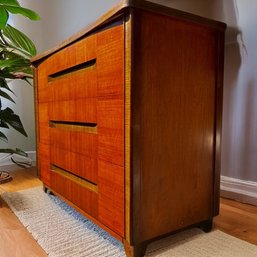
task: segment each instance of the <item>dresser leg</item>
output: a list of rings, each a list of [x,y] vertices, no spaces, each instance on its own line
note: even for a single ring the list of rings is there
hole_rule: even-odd
[[[201,223],[199,227],[201,229],[205,232],[206,232],[206,233],[211,231],[213,226],[213,220],[211,219],[209,220],[207,220]]]
[[[46,186],[45,185],[44,183],[43,186],[43,190],[46,194],[47,193],[47,189],[48,190]]]
[[[43,190],[46,194],[47,193],[51,195],[55,195],[54,194],[50,189],[45,186],[45,184],[43,184]]]
[[[144,243],[142,243],[138,245],[134,245],[134,246],[129,244],[127,241],[124,241],[124,246],[126,254],[127,257],[143,257],[146,251],[146,249],[147,245]]]

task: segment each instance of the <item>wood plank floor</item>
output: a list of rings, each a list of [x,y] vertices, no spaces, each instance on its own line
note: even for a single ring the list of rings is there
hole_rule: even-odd
[[[4,202],[0,199],[2,203],[2,208],[0,208],[0,257],[46,257],[47,255],[23,226]],[[226,199],[221,199],[220,211],[220,215],[214,219],[214,227],[223,231],[224,232],[257,245],[257,207],[240,203]],[[28,168],[30,169],[16,170],[11,173],[13,177],[13,181],[0,185],[0,194],[4,192],[16,191],[24,189],[42,185],[36,175],[36,168]]]
[[[13,213],[4,202],[0,199],[2,206],[0,209],[0,257],[46,257],[47,255],[43,249],[39,246],[32,236],[21,223]],[[43,185],[36,176],[36,168],[30,168],[28,169],[19,170],[15,171],[9,173],[13,176],[13,181],[0,185],[0,193],[7,192],[11,192],[25,189],[33,187]]]

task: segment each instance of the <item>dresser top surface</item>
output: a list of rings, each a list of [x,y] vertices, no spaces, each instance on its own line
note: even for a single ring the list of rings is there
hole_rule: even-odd
[[[92,33],[105,24],[112,20],[116,17],[125,13],[130,9],[139,9],[154,12],[160,14],[178,18],[182,20],[189,21],[208,26],[218,30],[224,31],[226,27],[225,23],[213,20],[196,15],[186,12],[161,5],[149,1],[141,0],[120,0],[115,6],[108,10],[105,14],[100,17],[94,22],[88,25],[78,32],[74,34],[61,43],[55,47],[40,54],[32,58],[31,62],[35,64],[45,58],[62,49],[68,45]]]

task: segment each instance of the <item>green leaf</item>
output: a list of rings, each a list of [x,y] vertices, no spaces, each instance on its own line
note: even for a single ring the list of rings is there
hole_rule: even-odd
[[[26,52],[26,54],[30,56],[30,57],[36,55],[37,52],[34,44],[25,34],[8,24],[4,30],[3,31],[4,36],[8,38],[9,39],[11,44],[18,48],[18,50],[20,49]]]
[[[40,16],[35,12],[29,9],[14,5],[10,4],[0,4],[0,6],[1,6],[11,13],[15,14],[19,14],[28,18],[32,20],[39,20],[40,18]]]
[[[8,129],[9,128],[8,124],[4,123],[6,122],[1,121],[0,123],[0,127],[3,128],[7,128]]]
[[[2,68],[4,69],[0,69],[0,78],[3,79],[15,79],[15,77],[12,72],[10,72],[8,68]]]
[[[21,58],[17,59],[14,58],[12,59],[1,60],[0,64],[0,68],[4,68],[8,67],[12,70],[17,70],[17,68],[23,68],[28,66],[29,65],[28,61],[25,60]]]
[[[8,139],[5,134],[0,131],[0,140],[7,142],[8,142]]]
[[[26,133],[24,128],[18,115],[15,114],[11,108],[7,107],[6,109],[0,110],[0,120],[8,124],[12,127],[17,131],[21,133],[22,134],[27,137],[27,133]]]
[[[24,70],[26,70],[30,67],[30,63],[29,59],[26,58],[21,55],[18,54],[11,51],[4,50],[1,52],[4,57],[0,62],[0,68],[6,68],[8,67],[10,72],[13,71],[20,72]]]
[[[9,5],[20,6],[20,5],[17,0],[0,0],[0,5],[5,4]]]
[[[9,96],[9,94],[1,90],[0,91],[0,97],[2,97],[14,103],[16,102],[11,98],[13,97]]]
[[[5,153],[16,154],[21,155],[26,157],[29,155],[20,149],[18,148],[17,147],[14,151],[14,149],[7,148],[5,149],[0,149],[0,153]]]
[[[12,91],[8,85],[8,84],[5,79],[1,78],[0,79],[0,88],[3,88],[11,92],[15,95],[16,94]]]
[[[5,8],[1,7],[1,4],[0,6],[0,29],[4,29],[7,23],[9,17],[9,13],[7,12]]]

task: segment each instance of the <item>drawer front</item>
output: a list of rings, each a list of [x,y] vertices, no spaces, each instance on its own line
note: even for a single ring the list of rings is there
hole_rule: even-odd
[[[67,122],[76,122],[93,123],[97,123],[96,108],[96,99],[94,98],[89,98],[85,99],[82,99],[66,101],[50,102],[49,105],[49,117],[50,121]]]
[[[54,54],[39,65],[38,70],[38,113],[39,143],[47,147],[47,155],[43,148],[43,154],[39,153],[39,158],[42,163],[41,176],[43,181],[55,191],[92,216],[120,236],[124,236],[124,96],[124,25],[122,24],[107,29],[79,41]]]
[[[37,87],[38,95],[38,102],[65,101],[74,100],[80,98],[95,98],[97,89],[96,62],[96,35],[93,35],[78,42],[62,50],[51,56],[38,66],[38,83]]]
[[[75,72],[71,72],[71,73],[59,78],[49,80],[48,82],[49,96],[49,101],[64,101],[81,99],[86,98],[95,98],[97,95],[97,81],[96,70],[95,65],[89,69],[82,70]]]
[[[58,193],[90,215],[96,218],[98,215],[98,208],[97,203],[98,197],[96,192],[85,187],[75,182],[71,179],[59,174],[57,170],[52,168],[51,171],[51,188]]]
[[[97,162],[96,158],[86,156],[74,153],[73,152],[54,147],[51,146],[50,157],[50,163],[67,171],[68,171],[73,174],[92,182],[97,183]]]
[[[80,69],[87,68],[91,63],[92,65],[92,60],[96,60],[96,34],[91,36],[83,39],[71,45],[49,57],[45,62],[47,68],[47,72],[48,76],[56,77],[60,76],[67,75],[67,71],[70,72],[75,72]]]
[[[55,165],[80,177],[88,180],[92,182],[97,183],[97,139],[96,128],[92,127],[64,124],[56,123],[58,124],[51,124],[50,133],[50,143],[51,147],[50,162]]]

